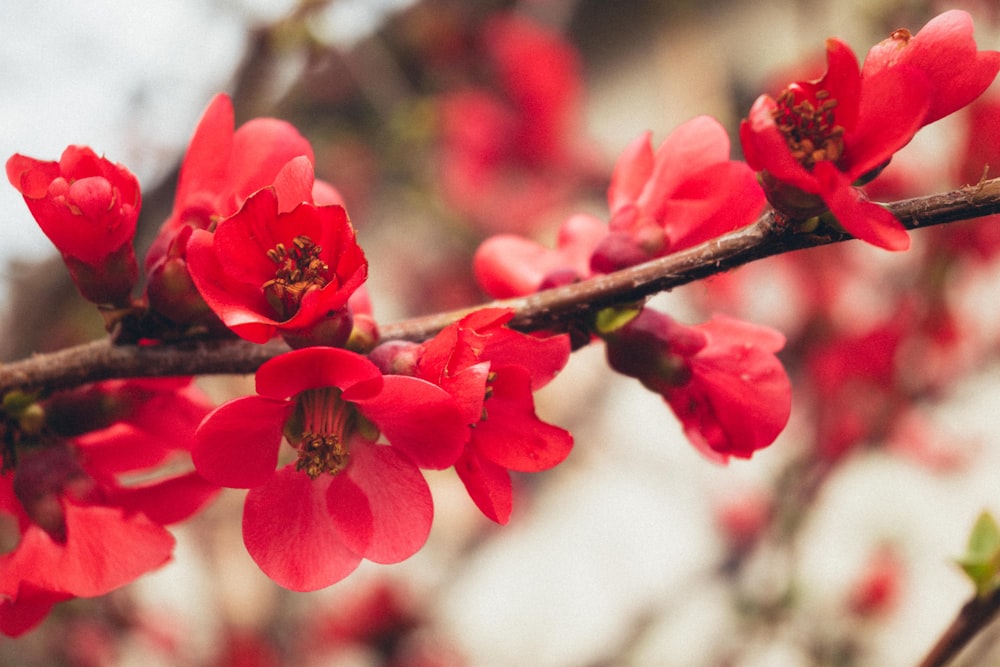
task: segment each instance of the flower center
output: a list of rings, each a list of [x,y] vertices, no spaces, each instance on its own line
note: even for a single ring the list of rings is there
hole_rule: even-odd
[[[328,282],[327,275],[330,267],[320,258],[322,248],[314,243],[308,236],[300,235],[293,240],[291,249],[279,242],[274,248],[267,251],[267,256],[276,264],[275,277],[264,284],[263,288],[267,301],[278,314],[281,319],[287,319],[296,313],[303,296],[312,290],[323,288]]]
[[[816,91],[815,104],[808,99],[796,102],[797,87],[794,86],[784,90],[777,100],[777,107],[772,113],[778,130],[783,134],[793,155],[807,170],[811,170],[818,160],[836,162],[842,157],[844,149],[843,135],[844,127],[835,124],[835,115],[834,111],[838,104],[837,100],[829,98],[830,92],[823,90]]]
[[[305,472],[312,480],[325,473],[336,475],[346,467],[349,461],[348,438],[355,425],[357,414],[352,405],[342,399],[340,390],[333,387],[307,390],[298,395],[299,406],[302,411],[303,421],[303,430],[298,440],[298,458],[295,469]]]

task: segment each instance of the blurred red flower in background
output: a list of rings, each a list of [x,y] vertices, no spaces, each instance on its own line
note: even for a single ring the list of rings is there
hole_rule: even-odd
[[[0,557],[0,629],[8,635],[23,632],[42,620],[54,603],[73,597],[101,596],[164,564],[172,553],[174,539],[163,526],[188,518],[214,497],[217,488],[192,471],[136,485],[123,483],[122,476],[144,473],[190,446],[196,423],[212,408],[205,397],[183,378],[157,380],[111,381],[57,395],[45,408],[53,426],[40,432],[44,442],[29,444],[30,434],[16,450],[16,461],[6,461],[14,469],[0,477],[0,513],[15,519],[19,537],[13,549]],[[80,405],[74,397],[93,407],[89,424],[73,418]],[[120,419],[122,405],[143,405],[137,412],[124,411],[128,419]],[[108,408],[101,415],[98,406]]]

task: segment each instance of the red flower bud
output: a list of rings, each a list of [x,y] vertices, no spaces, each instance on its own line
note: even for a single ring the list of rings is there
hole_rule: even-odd
[[[69,146],[58,161],[43,161],[17,154],[7,160],[6,169],[9,181],[23,196],[30,211],[42,230],[63,256],[78,288],[85,298],[96,303],[127,305],[130,292],[138,277],[138,269],[132,246],[141,200],[138,180],[124,167],[97,156],[89,147]]]

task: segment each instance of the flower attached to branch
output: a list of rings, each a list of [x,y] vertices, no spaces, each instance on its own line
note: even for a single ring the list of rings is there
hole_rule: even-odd
[[[607,235],[607,224],[589,214],[576,214],[564,221],[559,230],[556,249],[547,248],[533,240],[512,234],[501,234],[486,239],[477,250],[473,259],[473,267],[477,281],[486,293],[496,298],[506,298],[530,294],[545,288],[584,280],[592,274],[590,266],[591,256],[598,243]]]
[[[638,379],[649,389],[663,396],[682,423],[686,436],[699,451],[711,460],[724,463],[731,457],[748,458],[755,452],[771,444],[784,428],[790,415],[791,389],[789,378],[775,354],[784,346],[784,337],[777,331],[724,316],[715,316],[709,322],[692,327],[681,325],[665,314],[644,308],[632,320],[604,335],[609,365],[616,371]]]
[[[595,250],[591,266],[596,272],[606,273],[631,266],[693,246],[749,224],[756,219],[764,205],[764,194],[757,183],[754,173],[744,162],[730,160],[730,140],[725,130],[717,120],[708,116],[699,116],[677,127],[654,152],[648,132],[635,139],[618,159],[608,192],[608,201],[611,214],[608,234]]]
[[[766,201],[753,171],[744,163],[730,159],[730,141],[723,127],[714,118],[699,116],[677,127],[655,152],[647,132],[628,145],[616,164],[608,192],[610,219],[608,226],[588,214],[573,215],[560,227],[556,249],[548,249],[532,240],[507,234],[489,238],[478,249],[473,262],[478,283],[492,296],[500,298],[523,295],[588,278],[597,273],[613,272],[688,248],[754,222]]]
[[[385,376],[366,358],[341,348],[312,347],[283,354],[262,365],[256,376],[257,395],[234,399],[211,412],[198,429],[193,455],[195,466],[204,477],[222,486],[250,489],[244,505],[243,536],[248,552],[269,577],[291,590],[313,590],[330,585],[349,575],[363,559],[390,564],[408,558],[423,545],[429,532],[433,511],[429,489],[419,468],[444,469],[456,463],[468,431],[457,406],[445,390],[413,377]],[[389,444],[379,444],[380,433]],[[283,437],[291,447],[282,447]]]
[[[279,330],[295,348],[310,344],[342,346],[350,334],[352,321],[347,299],[367,278],[367,263],[343,207],[336,205],[324,206],[302,203],[287,212],[280,212],[280,200],[274,189],[266,188],[253,195],[237,214],[220,222],[214,233],[194,229],[187,246],[187,262],[192,280],[206,302],[224,324],[241,337],[256,343],[265,343]]]
[[[862,68],[848,45],[833,37],[827,41],[827,71],[820,80],[794,82],[775,99],[765,94],[757,99],[739,130],[747,162],[759,172],[771,205],[792,219],[802,220],[830,211],[842,228],[861,240],[891,250],[906,250],[910,241],[904,226],[883,207],[867,201],[855,185],[862,185],[876,176],[898,150],[907,144],[921,127],[970,103],[988,87],[1000,69],[1000,52],[977,51],[968,14],[957,10],[945,13],[930,22],[914,37],[903,29],[872,49]]]
[[[6,170],[8,179],[21,194],[41,229],[61,253],[75,284],[85,298],[94,303],[121,307],[129,305],[131,291],[138,278],[138,269],[132,242],[141,205],[140,187],[135,176],[124,167],[97,156],[89,147],[69,146],[58,161],[43,161],[17,154],[7,159]]]
[[[509,471],[537,472],[549,469],[562,462],[572,450],[573,438],[568,431],[540,420],[535,413],[533,393],[551,381],[567,362],[570,354],[569,336],[565,335],[540,338],[513,331],[504,325],[514,316],[510,309],[488,308],[470,314],[444,329],[434,338],[422,344],[390,343],[373,352],[375,359],[392,371],[416,376],[440,386],[455,398],[469,427],[468,441],[454,467],[476,505],[487,517],[500,524],[508,523],[512,507],[512,486]]]
[[[314,155],[311,145],[290,123],[274,118],[255,118],[234,131],[234,109],[228,96],[220,93],[211,101],[196,129],[182,163],[171,215],[163,224],[146,256],[144,266],[148,276],[147,297],[152,309],[177,323],[191,323],[201,321],[209,312],[188,276],[186,264],[187,241],[193,230],[212,230],[219,221],[236,213],[252,194],[265,187],[274,187],[281,212],[289,211],[301,202],[321,204],[343,204],[341,197],[332,187],[314,178]]]

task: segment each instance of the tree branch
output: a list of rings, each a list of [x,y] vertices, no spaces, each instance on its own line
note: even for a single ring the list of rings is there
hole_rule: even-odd
[[[974,597],[963,606],[954,620],[923,660],[917,667],[943,667],[959,654],[971,640],[995,618],[1000,610],[1000,588],[984,597]]]
[[[845,232],[824,228],[812,233],[800,233],[770,211],[753,224],[690,249],[606,275],[522,297],[490,302],[469,308],[410,319],[381,327],[382,340],[425,340],[464,315],[483,307],[508,307],[516,312],[510,326],[523,331],[549,330],[568,331],[602,308],[640,301],[650,296],[757,260],[791,251],[851,240]],[[244,374],[254,372],[263,362],[288,349],[280,340],[261,346],[244,341],[228,340],[152,346],[114,346],[105,340],[32,357],[0,367],[0,395],[15,389],[49,392],[112,378],[214,374]],[[1000,213],[1000,178],[944,193],[889,203],[887,207],[909,230]]]

